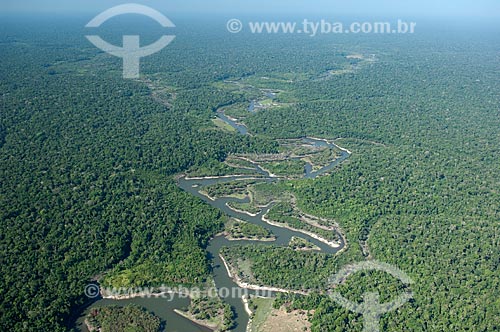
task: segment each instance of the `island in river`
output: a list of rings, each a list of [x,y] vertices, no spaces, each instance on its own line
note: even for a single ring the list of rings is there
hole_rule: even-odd
[[[330,173],[351,155],[350,151],[337,145],[331,140],[307,137],[279,141],[280,153],[263,155],[253,154],[230,155],[224,162],[228,174],[214,176],[194,172],[176,177],[178,186],[185,191],[202,199],[228,216],[225,232],[212,239],[207,250],[213,262],[212,270],[213,282],[217,289],[233,289],[238,293],[251,295],[261,291],[267,291],[270,297],[277,292],[308,294],[308,289],[287,289],[260,284],[244,266],[232,257],[224,257],[225,248],[240,245],[256,243],[263,245],[310,249],[329,254],[337,254],[347,247],[345,237],[335,221],[317,218],[300,211],[295,203],[295,196],[278,186],[285,181],[302,178],[313,179]],[[141,293],[129,294],[124,298],[118,298],[104,294],[108,299],[100,300],[89,309],[101,304],[122,305],[128,302],[140,305],[167,322],[165,332],[183,331],[230,330],[237,332],[245,332],[249,321],[249,315],[242,297],[229,297],[212,299],[180,296],[167,299],[159,297],[143,298]],[[243,135],[249,135],[247,127],[237,119],[226,116],[220,109],[217,113],[219,120]],[[207,305],[207,301],[215,301],[215,306]],[[207,310],[213,307],[218,310]]]

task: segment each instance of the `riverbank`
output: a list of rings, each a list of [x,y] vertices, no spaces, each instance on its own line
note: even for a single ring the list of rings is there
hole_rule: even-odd
[[[250,317],[251,317],[253,313],[250,308],[249,305],[248,297],[244,295],[243,297],[242,295],[242,301],[244,305],[245,309],[245,310],[249,316]],[[252,323],[251,322],[251,319],[250,319],[248,324]]]
[[[125,300],[137,298],[156,298],[163,297],[168,299],[172,299],[176,295],[180,295],[189,297],[190,295],[189,293],[185,293],[177,291],[167,291],[156,293],[147,291],[139,292],[132,293],[122,294],[107,293],[106,290],[101,288],[100,292],[102,299],[117,300]],[[119,290],[115,291],[119,293]]]
[[[177,309],[172,310],[177,314],[201,326],[203,326],[213,331],[217,330],[219,326],[215,323],[197,319],[191,314],[187,312]]]
[[[297,205],[297,200],[295,196],[296,195],[292,195],[291,203],[293,208],[299,211],[300,216],[300,220],[310,225],[324,230],[331,231],[335,231],[341,238],[342,242],[344,246],[339,252],[343,251],[347,249],[347,239],[339,225],[335,220],[319,217],[314,216],[306,213],[299,209]],[[332,222],[334,226],[325,226],[320,224],[317,220],[321,221],[328,224]]]
[[[318,248],[310,246],[314,249],[319,250],[335,255],[343,251],[347,247],[347,242],[338,225],[334,220],[320,218],[304,213],[298,209],[298,217],[308,228],[315,227],[307,230],[296,229],[287,224],[282,224],[269,219],[269,207],[275,203],[276,198],[270,197],[271,202],[263,206],[254,206],[255,202],[250,195],[250,211],[243,211],[247,205],[232,207],[230,202],[248,203],[238,198],[233,199],[229,202],[227,197],[210,197],[207,192],[202,190],[204,186],[209,186],[233,181],[254,180],[262,180],[270,183],[286,179],[286,177],[278,176],[263,168],[249,155],[237,156],[245,169],[255,169],[261,176],[247,174],[197,177],[187,177],[177,182],[182,189],[196,196],[201,197],[211,205],[219,209],[232,218],[239,219],[261,226],[272,231],[276,235],[276,240],[266,239],[266,243],[273,245],[270,241],[275,241],[276,245],[285,247],[290,244],[293,236],[303,239],[307,237],[308,241],[315,244]],[[215,272],[219,269],[217,275],[217,287],[235,287],[234,283],[243,291],[259,292],[269,299],[275,297],[277,293],[291,293],[303,295],[309,295],[312,290],[308,289],[296,290],[254,284],[250,282],[259,283],[253,279],[248,279],[239,273],[239,264],[236,260],[233,267],[220,253],[221,243],[225,246],[232,246],[231,241],[260,241],[244,236],[248,234],[236,234],[245,238],[233,238],[224,233],[222,237],[211,240],[211,243],[217,243],[209,252],[214,256],[219,255],[222,263],[214,267]],[[311,138],[305,139],[299,139],[319,149],[323,149],[327,147],[331,150],[338,147],[342,152],[338,159],[335,154],[330,153],[332,160],[328,165],[324,166],[314,173],[306,171],[304,177],[315,178],[329,171],[346,159],[352,153],[348,150],[340,147],[328,140]],[[247,324],[247,316],[252,317],[248,298],[225,299],[235,309],[238,316],[236,319],[239,325],[235,330],[242,332],[245,327],[251,327],[251,324]],[[321,235],[314,232],[328,232]],[[272,324],[279,324],[275,320]],[[256,154],[256,158],[262,157]]]
[[[242,301],[244,305],[245,310],[248,315],[249,319],[246,328],[246,332],[251,332],[251,327],[253,319],[253,313],[249,305],[249,299],[246,295],[242,296]]]
[[[274,222],[267,218],[267,214],[262,217],[262,220],[271,225],[276,227],[283,228],[293,231],[301,233],[309,236],[335,249],[341,247],[341,244],[337,242],[330,241],[321,237],[314,233],[304,230],[296,229],[286,224],[285,224]]]
[[[345,148],[343,148],[339,146],[335,143],[334,144],[334,140],[332,141],[331,141],[327,139],[312,137],[305,137],[312,140],[322,141],[325,142],[334,146],[340,150],[345,152],[349,154],[350,155],[352,155],[352,152],[349,150]]]
[[[240,174],[238,175],[233,175],[215,176],[195,177],[190,177],[186,175],[182,175],[178,178],[183,178],[186,180],[214,180],[219,179],[234,178],[238,178],[238,180],[258,180],[263,178],[255,177],[256,176],[251,177],[251,175]]]
[[[99,330],[90,323],[87,318],[85,318],[84,323],[85,327],[87,328],[88,332],[92,332],[97,331]]]
[[[304,291],[290,290],[275,287],[261,286],[255,285],[242,281],[235,270],[236,269],[232,269],[228,263],[222,255],[223,254],[219,254],[219,258],[220,257],[226,269],[228,275],[240,288],[258,291],[267,292],[291,293],[304,295],[308,295],[309,293]]]
[[[249,237],[235,238],[230,234],[228,234],[230,233],[226,231],[219,234],[223,236],[229,241],[243,241],[262,242],[272,242],[276,241],[276,237],[264,238],[253,238]]]
[[[255,214],[247,211],[240,210],[230,206],[228,201],[228,203],[225,204],[229,209],[237,213],[245,214],[251,217],[257,217],[260,212]]]
[[[321,248],[316,245],[315,245],[304,239],[299,237],[292,237],[288,245],[292,249],[298,251],[321,251]]]
[[[246,157],[240,156],[237,157],[240,159],[249,162],[254,165],[259,169],[265,173],[267,173],[267,176],[271,178],[278,178],[280,177],[272,173],[268,170],[264,168],[255,161],[252,160]]]

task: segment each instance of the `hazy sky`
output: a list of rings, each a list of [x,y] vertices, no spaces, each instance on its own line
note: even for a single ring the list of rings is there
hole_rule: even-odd
[[[177,13],[221,13],[225,14],[236,13],[247,13],[251,14],[260,13],[307,14],[339,15],[354,14],[360,16],[391,16],[412,17],[416,16],[451,17],[500,18],[500,0],[0,0],[0,13],[19,12],[45,12],[49,13],[74,12],[97,13],[115,5],[132,2],[147,5],[164,12],[168,16],[168,12]]]

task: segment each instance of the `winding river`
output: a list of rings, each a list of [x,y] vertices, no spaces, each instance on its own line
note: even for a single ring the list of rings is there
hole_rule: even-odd
[[[264,217],[272,206],[263,209],[259,214],[252,216],[246,213],[235,211],[226,204],[232,202],[248,202],[248,199],[224,198],[218,198],[213,201],[199,192],[203,187],[220,183],[249,179],[254,177],[246,175],[238,176],[207,178],[202,179],[181,177],[178,181],[179,188],[203,200],[212,206],[219,209],[227,215],[265,228],[271,231],[277,239],[272,242],[240,241],[230,241],[222,236],[215,237],[210,243],[207,249],[213,263],[213,277],[217,288],[231,289],[243,294],[254,294],[254,291],[242,290],[229,276],[224,263],[219,256],[220,249],[225,246],[229,247],[235,245],[250,244],[287,246],[292,237],[302,237],[320,248],[322,252],[334,254],[343,249],[345,245],[341,239],[337,247],[330,246],[306,234],[288,229],[271,225],[264,221]],[[179,309],[187,306],[189,302],[186,298],[177,298],[173,300],[158,298],[134,298],[126,300],[119,300],[101,299],[93,303],[90,308],[86,310],[85,315],[92,307],[104,305],[125,305],[131,303],[139,305],[154,313],[167,323],[165,332],[205,332],[210,330],[204,327],[197,325],[173,312],[175,308]],[[311,164],[307,164],[304,171],[304,178],[314,178],[330,171],[350,156],[350,152],[326,140],[311,138],[302,138],[303,143],[319,147],[339,148],[342,154],[326,166],[314,172]],[[234,332],[245,332],[249,318],[241,298],[228,296],[223,299],[232,306],[237,316]],[[222,111],[218,111],[218,117],[244,135],[248,133],[248,128],[227,117]],[[274,176],[256,165],[254,171],[259,174],[258,180],[270,182],[280,181]],[[83,323],[83,318],[79,318],[78,326],[83,332],[87,331]],[[343,239],[339,234],[338,238]]]

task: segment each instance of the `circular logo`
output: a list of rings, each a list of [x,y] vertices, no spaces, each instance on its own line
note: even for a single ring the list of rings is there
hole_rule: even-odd
[[[231,33],[236,33],[234,34],[241,32],[243,28],[243,24],[240,20],[236,19],[232,19],[227,22],[227,30]]]
[[[123,35],[123,46],[119,47],[108,43],[98,36],[94,35],[87,35],[86,38],[97,47],[106,52],[112,55],[123,59],[123,78],[139,78],[139,66],[141,58],[151,55],[160,51],[173,41],[176,36],[170,35],[164,35],[158,40],[152,44],[142,47],[140,45],[140,37],[136,35]],[[143,5],[135,4],[126,4],[111,8],[103,12],[90,21],[86,26],[88,28],[95,28],[99,27],[108,20],[116,16],[127,14],[137,14],[149,17],[157,22],[166,29],[176,27],[166,16],[152,8]]]
[[[362,315],[364,322],[364,332],[379,332],[379,322],[381,315],[397,309],[413,298],[412,291],[407,291],[399,296],[394,300],[388,303],[379,303],[379,294],[376,292],[368,292],[363,294],[364,303],[354,303],[347,299],[337,292],[330,292],[329,294],[332,299],[341,306],[351,311]],[[346,266],[330,279],[330,285],[335,286],[339,285],[351,275],[358,272],[375,270],[385,272],[391,275],[407,286],[413,283],[409,276],[399,269],[389,264],[376,261],[366,261]]]
[[[94,284],[90,284],[86,286],[84,292],[87,297],[93,299],[98,297],[100,293],[100,289],[98,285]]]

